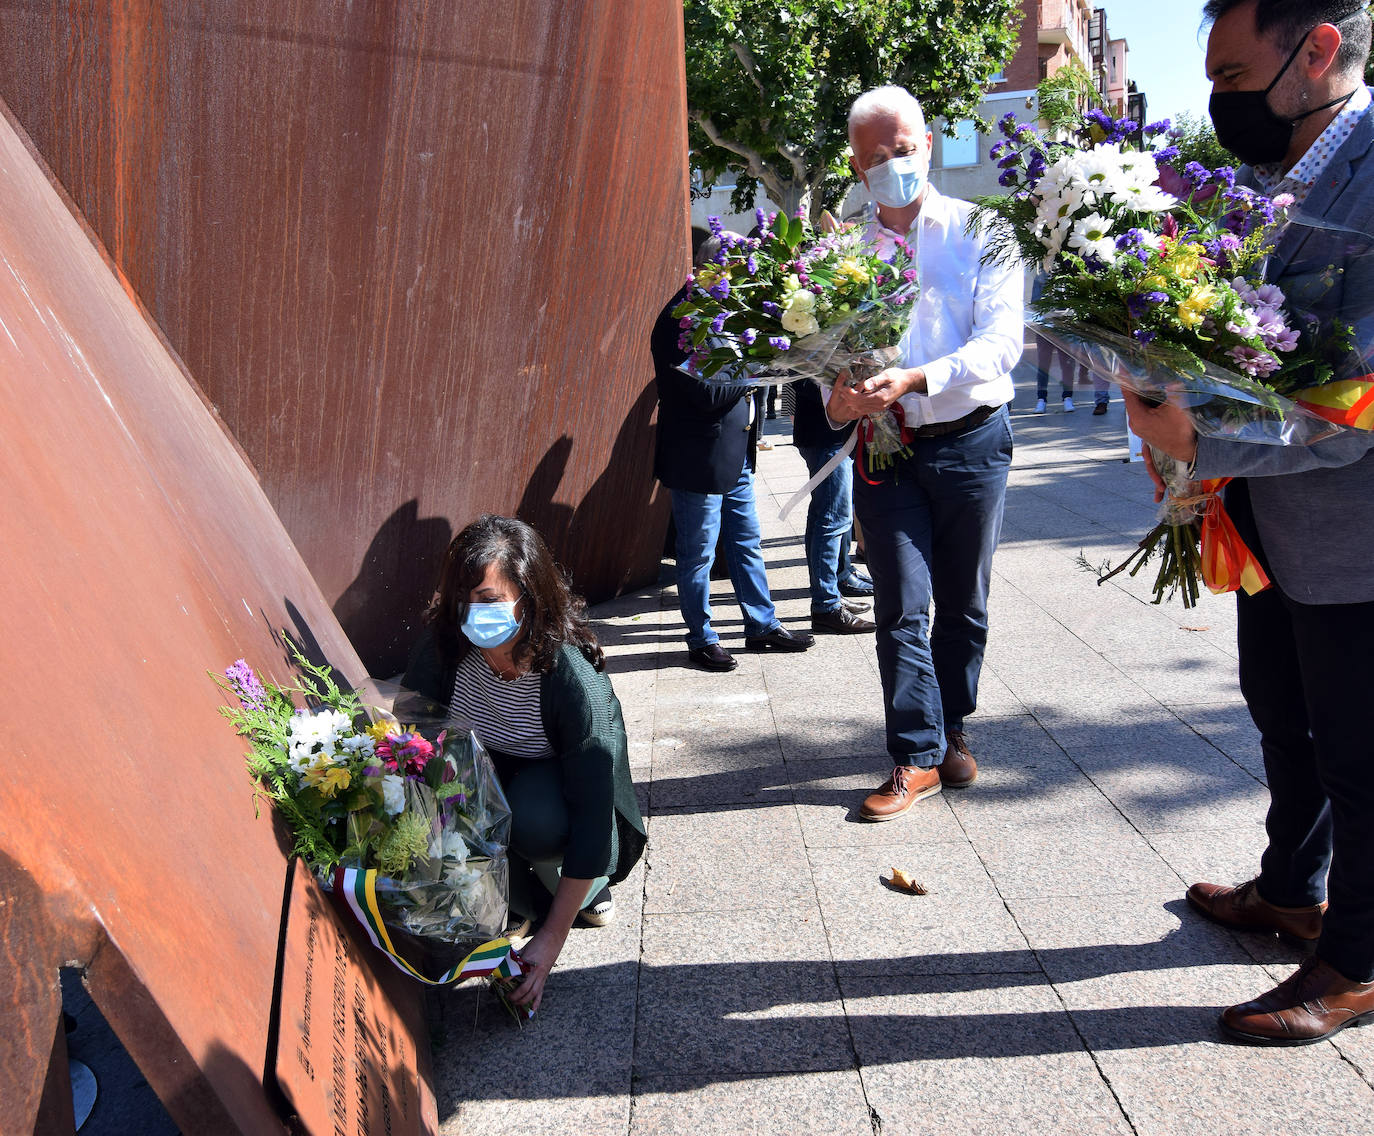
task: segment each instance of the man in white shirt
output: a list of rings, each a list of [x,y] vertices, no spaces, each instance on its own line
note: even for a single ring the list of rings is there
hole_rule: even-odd
[[[901,87],[880,87],[857,98],[849,113],[851,163],[877,204],[871,230],[880,250],[903,238],[916,252],[922,288],[899,364],[852,386],[838,382],[826,402],[831,422],[842,423],[893,409],[903,420],[910,456],[894,455],[893,467],[873,472],[859,456],[853,502],[865,536],[865,553],[875,588],[876,648],[884,694],[887,746],[895,768],[887,782],[864,802],[860,815],[871,821],[891,820],[943,787],[966,788],[978,770],[963,737],[964,718],[973,712],[988,630],[987,607],[992,555],[999,537],[1012,441],[1008,404],[1015,394],[1010,373],[1022,350],[1023,282],[1020,268],[983,263],[984,239],[965,230],[970,204],[940,195],[927,181],[931,143],[919,102]]]

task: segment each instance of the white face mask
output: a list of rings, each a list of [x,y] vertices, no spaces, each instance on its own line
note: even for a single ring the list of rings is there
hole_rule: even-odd
[[[911,204],[918,198],[925,186],[928,169],[925,159],[921,155],[911,154],[892,158],[865,171],[870,195],[881,205],[893,208],[902,208]]]

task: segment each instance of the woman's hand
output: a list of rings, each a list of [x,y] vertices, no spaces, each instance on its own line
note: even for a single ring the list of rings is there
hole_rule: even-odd
[[[518,956],[523,971],[522,980],[509,997],[515,1004],[526,1006],[532,1014],[539,1008],[545,983],[561,951],[568,933],[582,906],[588,899],[591,880],[564,876],[560,879],[549,913],[540,928]]]
[[[850,387],[843,376],[835,384],[825,408],[832,422],[844,422],[883,412],[906,393],[925,391],[925,374],[920,368],[891,367],[861,381],[854,387]]]
[[[546,981],[560,953],[567,935],[567,927],[560,933],[546,922],[517,955],[523,974],[520,983],[510,995],[511,1001],[518,1005],[525,1006],[532,1013],[538,1010]]]

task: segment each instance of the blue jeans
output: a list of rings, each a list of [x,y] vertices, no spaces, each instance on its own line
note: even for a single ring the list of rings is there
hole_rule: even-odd
[[[849,559],[848,534],[852,526],[852,461],[846,460],[839,463],[829,476],[812,490],[807,515],[804,542],[810,582],[810,604],[813,613],[837,611],[841,604],[838,582],[847,578],[852,571]],[[809,475],[814,476],[842,447],[843,441],[830,446],[796,446],[807,465]]]
[[[858,476],[854,483],[854,505],[864,533],[867,562],[875,589],[876,652],[884,695],[887,745],[894,764],[931,768],[943,760],[946,730],[959,730],[974,709],[988,629],[987,608],[992,556],[1000,535],[1007,477],[1013,449],[1010,415],[1004,406],[978,427],[956,434],[912,440],[913,456],[880,473],[875,485]],[[933,600],[933,629],[928,613]]]
[[[756,512],[752,472],[746,463],[736,484],[725,494],[707,494],[671,489],[672,509],[677,532],[676,547],[678,597],[681,614],[687,626],[687,646],[694,650],[720,641],[710,622],[710,569],[719,535],[723,532],[727,566],[732,585],[744,617],[745,637],[759,637],[780,626],[769,592],[764,561],[760,549],[760,530]]]

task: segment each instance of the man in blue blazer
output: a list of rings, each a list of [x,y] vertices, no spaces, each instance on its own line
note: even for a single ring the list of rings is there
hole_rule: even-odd
[[[1197,436],[1185,412],[1169,404],[1154,408],[1127,394],[1131,426],[1148,443],[1191,465],[1196,478],[1236,477],[1226,491],[1227,509],[1274,584],[1255,596],[1237,593],[1240,686],[1261,737],[1271,801],[1267,819],[1268,844],[1256,878],[1233,888],[1198,882],[1188,890],[1188,902],[1218,923],[1315,942],[1315,954],[1277,988],[1221,1013],[1221,1028],[1229,1038],[1252,1044],[1295,1045],[1313,1043],[1374,1014],[1374,732],[1368,724],[1367,700],[1374,687],[1374,433],[1350,429],[1309,447],[1284,447]],[[1220,141],[1247,163],[1240,176],[1267,193],[1293,193],[1296,213],[1271,257],[1266,275],[1285,292],[1291,309],[1316,316],[1320,327],[1353,326],[1355,346],[1337,358],[1337,379],[1369,378],[1374,314],[1374,114],[1363,76],[1372,34],[1364,0],[1208,0],[1203,16],[1212,22],[1206,64],[1213,86],[1211,113]]]
[[[789,632],[779,622],[769,591],[754,497],[755,445],[760,427],[750,385],[702,381],[679,369],[687,354],[678,347],[679,329],[670,312],[682,300],[680,294],[663,310],[650,336],[659,404],[654,474],[670,491],[676,531],[676,557],[679,606],[686,626],[689,657],[695,665],[711,671],[731,671],[737,662],[721,645],[718,633],[711,625],[710,570],[719,537],[723,531],[725,559],[734,591],[744,617],[745,647],[752,651],[804,651],[815,643],[811,634]]]

